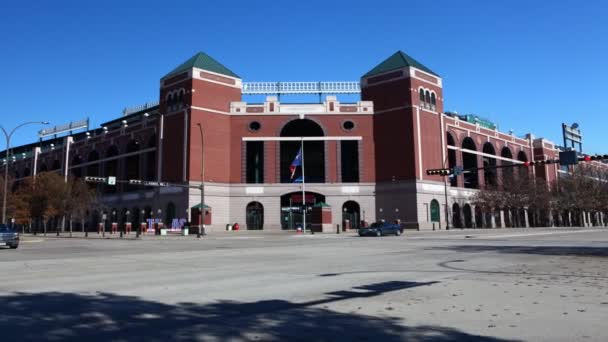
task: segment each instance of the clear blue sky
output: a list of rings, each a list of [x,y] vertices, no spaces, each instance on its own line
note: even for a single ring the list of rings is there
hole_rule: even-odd
[[[604,141],[608,124],[608,85],[608,6],[602,1],[379,1],[83,1],[1,2],[0,7],[0,99],[0,124],[11,128],[25,120],[47,120],[59,124],[89,116],[94,126],[121,115],[122,108],[158,99],[159,78],[198,51],[205,51],[248,81],[305,81],[358,80],[361,75],[397,50],[403,50],[442,76],[444,80],[445,109],[465,113],[475,113],[493,120],[505,131],[513,129],[518,136],[529,132],[561,143],[561,122],[578,122],[583,132],[585,152],[608,153],[608,147]],[[13,142],[20,144],[34,141],[37,128],[22,129]]]

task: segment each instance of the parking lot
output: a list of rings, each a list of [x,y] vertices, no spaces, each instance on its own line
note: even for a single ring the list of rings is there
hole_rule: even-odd
[[[605,323],[608,318],[608,229],[514,229],[425,232],[406,232],[402,237],[362,238],[352,234],[319,234],[311,235],[252,233],[217,233],[199,240],[193,237],[146,237],[139,239],[66,238],[26,236],[18,250],[0,249],[0,332],[11,340],[72,340],[225,341],[268,340],[331,341],[492,341],[515,340],[538,341],[604,341],[608,339]]]

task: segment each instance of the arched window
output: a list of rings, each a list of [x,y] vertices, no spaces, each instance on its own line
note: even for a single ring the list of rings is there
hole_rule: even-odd
[[[425,100],[426,104],[430,104],[431,102],[430,92],[428,90],[426,91],[425,92]]]
[[[141,179],[139,163],[140,162],[140,158],[139,154],[134,154],[127,157],[125,161],[126,163],[124,170],[124,175],[126,180],[133,179]],[[139,142],[136,140],[131,140],[127,145],[126,154],[134,153],[138,151],[140,146]],[[127,185],[127,191],[134,191],[142,188],[135,186],[131,185]]]
[[[522,180],[529,174],[529,169],[526,167],[520,167],[518,168],[519,172],[519,175]],[[519,151],[517,159],[522,162],[527,162],[528,160],[526,153],[523,151]]]
[[[496,168],[496,159],[488,156],[483,156],[484,178],[486,187],[494,187],[497,185]],[[493,146],[490,142],[486,142],[483,147],[483,154],[495,155],[495,150]]]
[[[425,90],[421,89],[419,91],[419,98],[421,103],[424,103],[425,101],[425,96],[424,91]]]
[[[325,183],[325,141],[306,141],[304,144],[304,158],[306,182],[321,183]],[[280,156],[281,182],[285,183],[302,182],[302,174],[300,166],[296,167],[293,176],[290,167],[301,148],[301,143],[298,141],[282,141],[280,144]],[[303,136],[310,137],[315,137],[324,136],[323,128],[313,120],[307,119],[297,119],[289,122],[282,128],[280,137],[299,137]]]
[[[436,105],[436,97],[434,92],[432,92],[431,95],[430,103],[432,107],[435,107]]]
[[[454,168],[456,165],[456,151],[453,149],[448,148],[447,152],[448,158],[448,162],[449,168]],[[455,142],[453,137],[448,131],[447,136],[447,145],[450,146],[455,146]],[[457,177],[455,176],[451,176],[453,177],[449,177],[451,186],[457,186]]]
[[[513,167],[506,167],[501,169],[502,175],[502,185],[504,190],[510,189],[513,185]],[[511,150],[506,146],[501,149],[501,157],[508,159],[514,159]],[[506,160],[502,160],[500,165],[511,165],[514,163]]]
[[[99,176],[100,172],[99,171],[99,164],[95,163],[94,163],[87,166],[86,173],[87,176],[95,177]],[[87,160],[90,163],[95,162],[99,160],[99,153],[94,150],[89,153]]]
[[[105,172],[104,177],[114,176],[114,177],[118,176],[118,159],[112,159],[105,162]],[[108,148],[105,155],[105,158],[112,158],[118,156],[119,152],[118,147],[113,145]],[[113,193],[117,192],[118,185],[114,186],[105,186],[106,193]]]
[[[73,157],[71,165],[71,173],[74,177],[81,178],[82,176],[82,167],[78,166],[83,163],[82,162],[82,157],[78,154]]]
[[[146,153],[145,158],[146,158],[145,163],[145,176],[144,176],[146,180],[151,181],[155,180],[156,176],[157,169],[156,160],[156,151],[151,151]],[[147,148],[157,148],[157,138],[156,134],[153,134],[148,141]]]
[[[463,168],[469,172],[464,173],[464,188],[473,188],[475,189],[479,187],[478,174],[476,168],[478,167],[477,160],[477,154],[462,151],[462,155],[463,163]],[[462,148],[468,150],[477,151],[475,143],[469,136],[463,140]]]

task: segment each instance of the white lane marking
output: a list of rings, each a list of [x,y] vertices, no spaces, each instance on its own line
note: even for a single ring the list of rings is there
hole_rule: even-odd
[[[482,238],[486,239],[503,238],[517,237],[538,236],[547,235],[570,234],[580,233],[597,232],[601,232],[602,230],[595,229],[591,230],[587,230],[567,231],[556,231],[548,232],[530,233],[508,234],[486,236],[482,235],[473,235],[473,238]]]
[[[45,241],[42,239],[36,239],[34,240],[21,240],[20,243],[37,243]]]

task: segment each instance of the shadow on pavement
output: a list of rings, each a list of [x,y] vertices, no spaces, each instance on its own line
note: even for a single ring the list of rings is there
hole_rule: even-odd
[[[436,326],[422,326],[408,327],[398,318],[373,317],[354,313],[343,313],[317,307],[315,305],[353,298],[376,296],[387,292],[433,284],[394,281],[358,287],[351,290],[328,293],[326,298],[303,303],[294,303],[282,300],[268,300],[253,302],[222,301],[208,304],[182,303],[172,305],[145,300],[135,297],[103,293],[88,295],[55,292],[43,293],[17,293],[7,296],[0,297],[0,330],[3,340],[10,341],[117,341],[132,340],[155,341],[381,341],[505,341],[500,339],[472,335],[453,329]]]
[[[503,246],[481,245],[456,245],[458,246],[436,247],[428,248],[434,250],[445,250],[461,252],[470,252],[474,253],[479,252],[493,252],[515,254],[529,254],[555,256],[583,256],[604,257],[608,257],[608,247],[592,247],[558,246]]]

